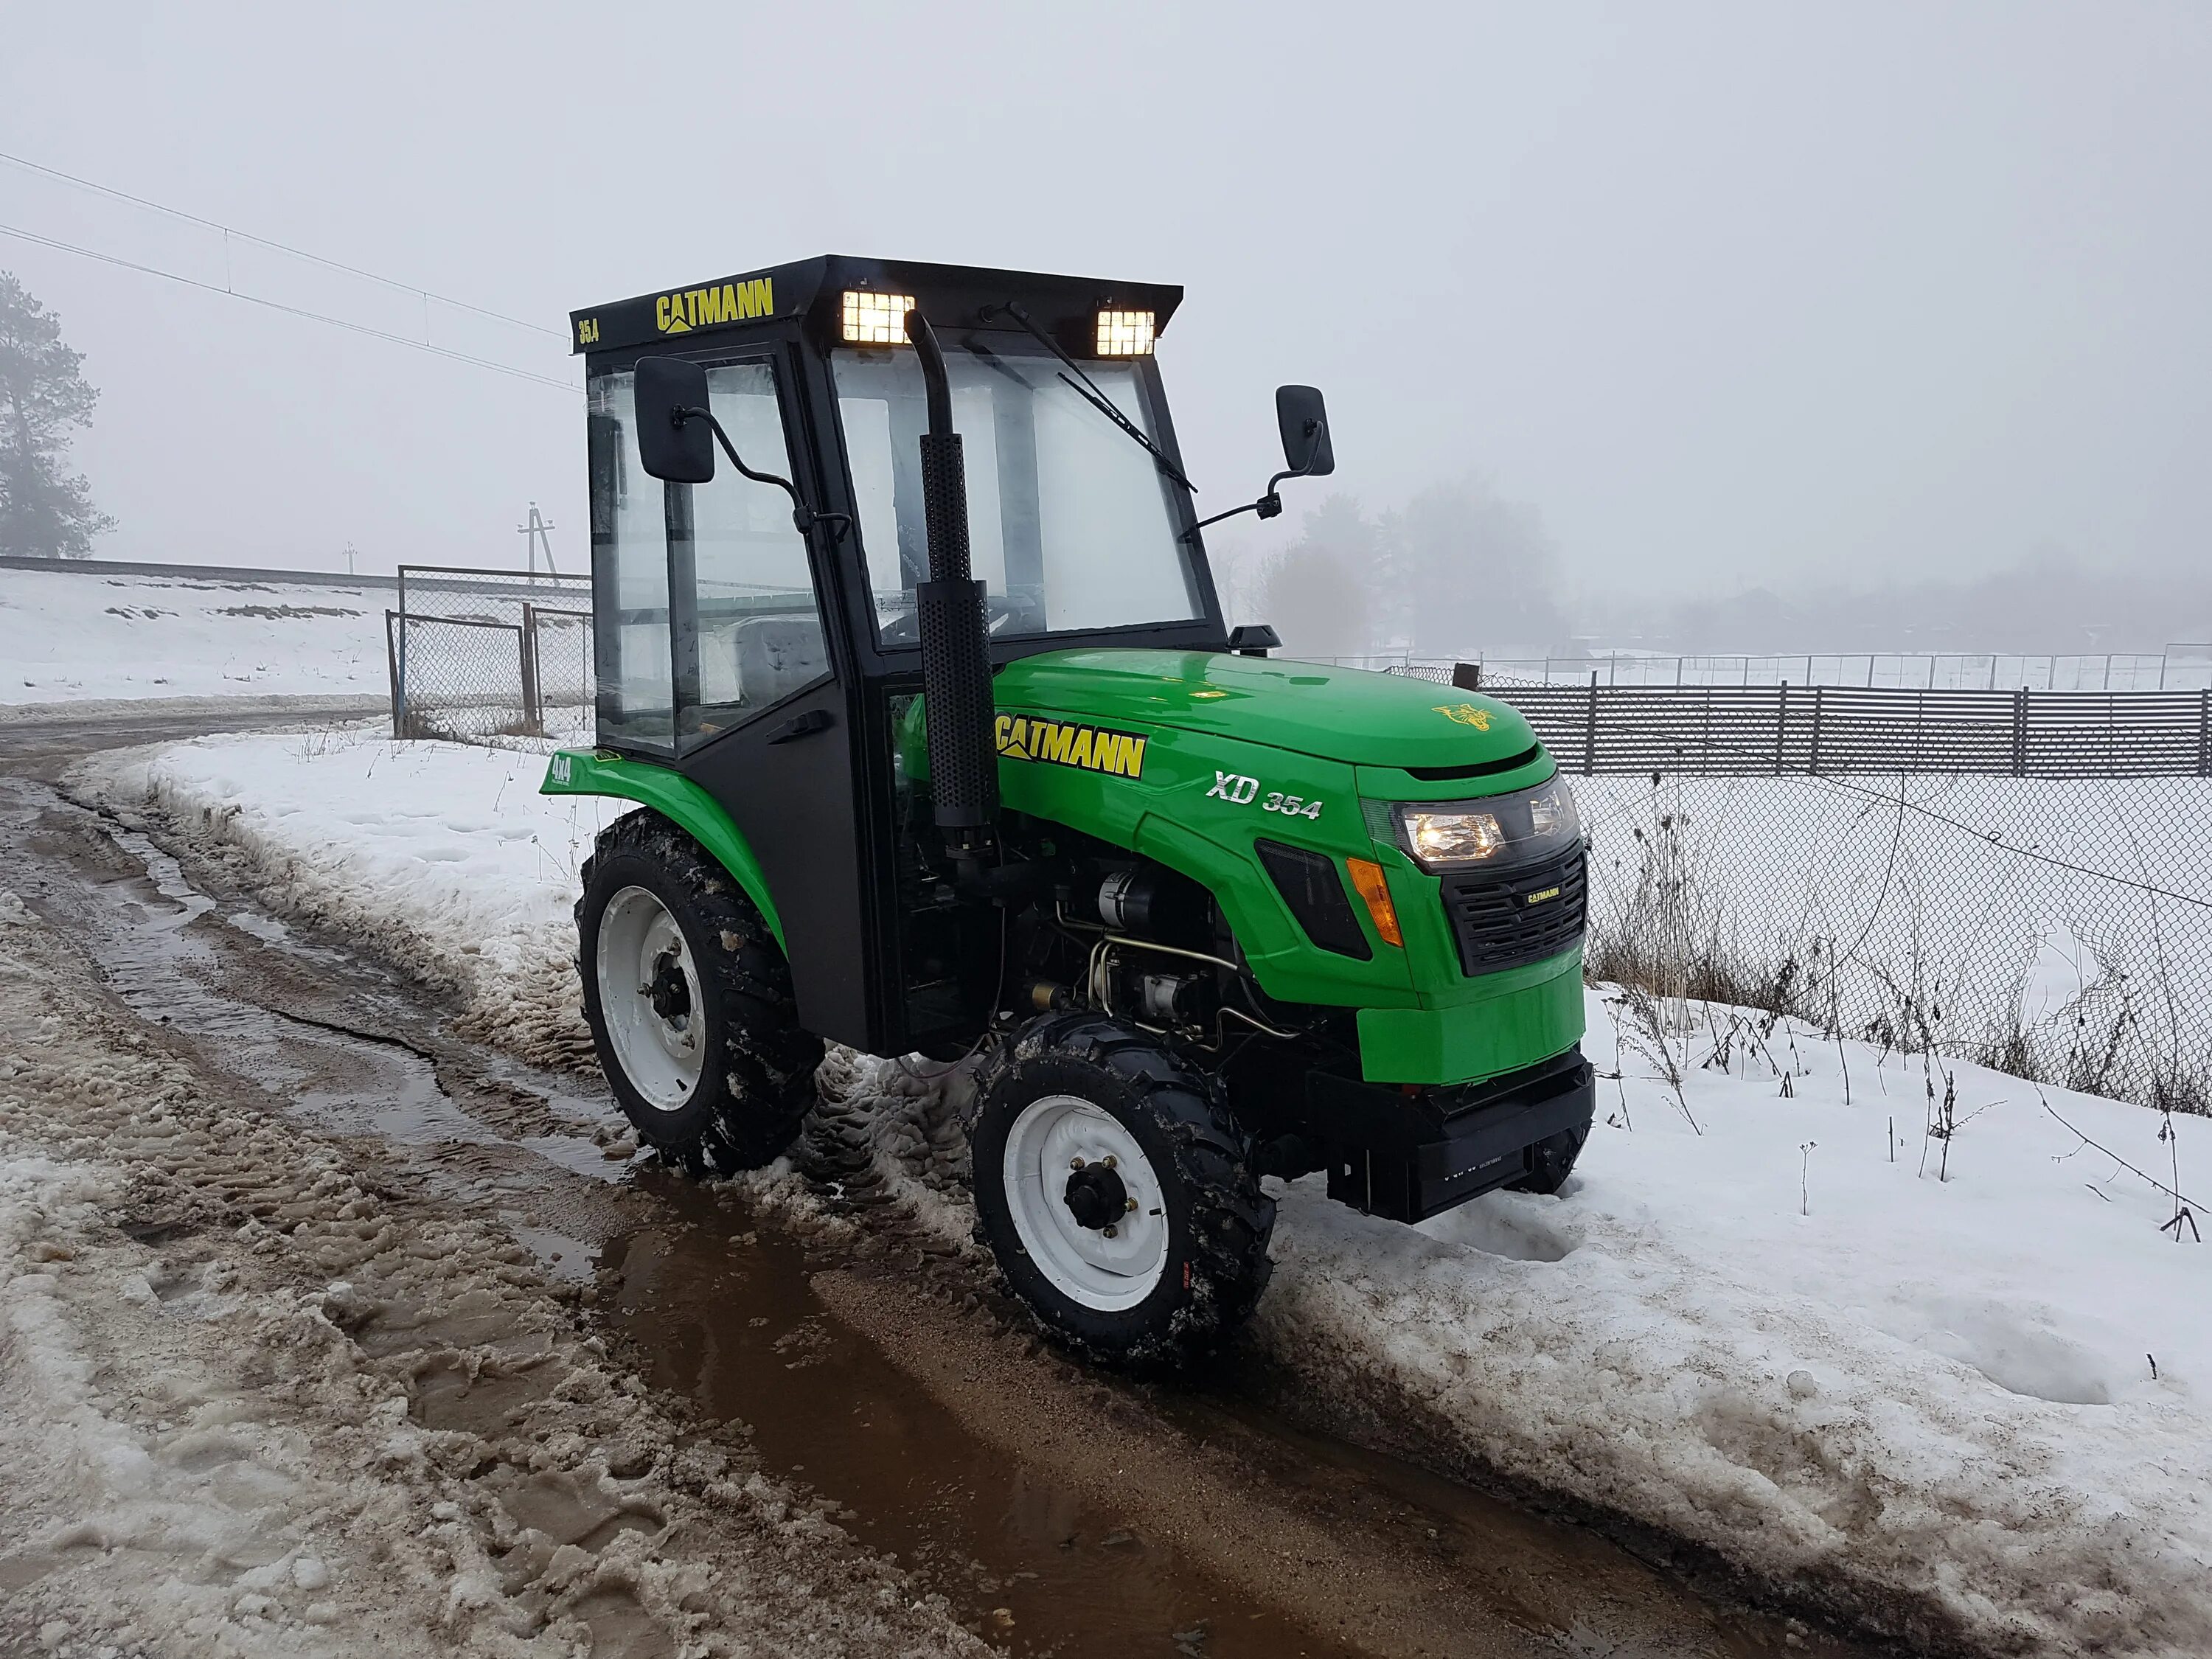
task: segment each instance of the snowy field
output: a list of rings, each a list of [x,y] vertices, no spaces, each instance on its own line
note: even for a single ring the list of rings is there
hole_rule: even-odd
[[[1964,1064],[1924,1072],[1923,1062],[1701,1009],[1686,1028],[1648,1035],[1603,992],[1592,993],[1588,1054],[1607,1072],[1598,1127],[1577,1176],[1559,1199],[1498,1193],[1414,1230],[1369,1220],[1326,1201],[1310,1179],[1284,1194],[1273,1281],[1253,1330],[1273,1358],[1316,1392],[1404,1442],[1645,1522],[1809,1595],[1996,1651],[2204,1655],[2212,1636],[2212,1250],[2161,1231],[2182,1193],[2212,1188],[2212,1123],[2034,1085]],[[474,1021],[534,1058],[583,1054],[568,917],[577,871],[605,807],[534,793],[540,762],[506,753],[330,735],[216,738],[89,763],[77,781],[126,811],[152,811],[246,868],[280,903],[343,928],[453,990]],[[1948,1143],[1926,1136],[1930,1089],[1956,1097]],[[915,1203],[957,1203],[905,1182]]]
[[[387,685],[383,617],[391,596],[379,589],[45,571],[0,568],[0,705],[47,704],[88,699],[191,698],[246,696],[385,696]]]

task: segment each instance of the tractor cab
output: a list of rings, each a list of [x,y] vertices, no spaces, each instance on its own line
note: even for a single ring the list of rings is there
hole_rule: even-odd
[[[1373,1212],[1414,1219],[1510,1181],[1557,1186],[1588,1127],[1592,1086],[1578,1053],[1583,856],[1571,795],[1526,725],[1504,704],[1420,682],[1270,658],[1271,629],[1228,629],[1203,552],[1203,526],[1238,512],[1277,515],[1284,481],[1328,474],[1334,450],[1319,392],[1286,386],[1275,397],[1285,464],[1255,501],[1201,519],[1170,422],[1155,353],[1182,297],[1170,286],[827,256],[574,313],[572,337],[586,361],[598,743],[553,758],[545,789],[623,796],[642,806],[602,837],[578,911],[586,1007],[610,1082],[645,1137],[699,1167],[761,1162],[790,1138],[825,1039],[878,1054],[981,1055],[988,1104],[976,1129],[977,1206],[1013,1284],[1060,1338],[1109,1358],[1188,1351],[1237,1319],[1264,1280],[1271,1207],[1258,1177],[1328,1170],[1331,1193]]]

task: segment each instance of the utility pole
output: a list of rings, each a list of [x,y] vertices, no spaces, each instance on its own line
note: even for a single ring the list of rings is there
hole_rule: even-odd
[[[343,556],[346,561],[349,577],[356,574],[355,564],[356,555],[356,550],[353,544],[349,540],[343,550]]]
[[[527,522],[517,527],[517,532],[525,535],[527,539],[527,555],[528,574],[536,574],[538,553],[543,549],[548,574],[558,574],[551,550],[549,532],[556,526],[543,518],[536,502],[529,503]]]

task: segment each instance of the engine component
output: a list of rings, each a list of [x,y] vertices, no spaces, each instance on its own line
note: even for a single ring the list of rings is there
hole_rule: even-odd
[[[1170,1024],[1188,1018],[1191,1013],[1192,993],[1198,983],[1196,976],[1147,971],[1138,977],[1139,1002],[1146,1018],[1158,1024]]]
[[[1097,902],[1101,920],[1109,927],[1127,933],[1144,933],[1154,925],[1159,884],[1152,872],[1133,868],[1115,871],[1108,875],[1099,889]]]
[[[1035,1012],[1044,1012],[1067,1007],[1070,1004],[1072,994],[1068,985],[1048,978],[1039,977],[1030,981],[1023,987],[1022,998]]]

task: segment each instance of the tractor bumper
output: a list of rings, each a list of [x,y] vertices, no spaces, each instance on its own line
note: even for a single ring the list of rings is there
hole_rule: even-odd
[[[1522,1177],[1532,1169],[1532,1149],[1540,1142],[1567,1130],[1587,1132],[1595,1115],[1594,1071],[1576,1047],[1526,1070],[1470,1088],[1425,1091],[1418,1097],[1324,1074],[1313,1075],[1308,1084],[1308,1121],[1333,1148],[1328,1168],[1328,1195],[1368,1213],[1406,1222],[1422,1220]]]
[[[1364,1007],[1357,1012],[1361,1074],[1370,1084],[1448,1085],[1505,1076],[1554,1056],[1578,1042],[1586,1027],[1580,945],[1545,961],[1459,981],[1454,1000],[1418,1007]]]

